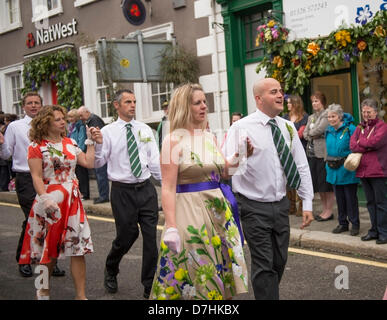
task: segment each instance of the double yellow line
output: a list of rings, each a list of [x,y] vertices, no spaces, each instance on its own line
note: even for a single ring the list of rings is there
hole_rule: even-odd
[[[289,248],[289,252],[293,253],[306,255],[318,257],[328,259],[337,260],[346,262],[378,267],[387,269],[387,263],[378,262],[369,260],[355,258],[344,256],[339,255],[320,252],[290,247]],[[93,220],[105,222],[114,223],[114,219],[111,218],[87,215],[88,219]],[[20,206],[15,204],[0,202],[0,206],[8,206],[13,207],[20,208]],[[164,228],[161,226],[157,226],[158,231]]]

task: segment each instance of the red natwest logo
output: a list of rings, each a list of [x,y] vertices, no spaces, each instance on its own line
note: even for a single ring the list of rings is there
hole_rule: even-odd
[[[27,37],[26,44],[28,48],[32,48],[35,47],[35,39],[33,34],[32,33],[28,33]]]

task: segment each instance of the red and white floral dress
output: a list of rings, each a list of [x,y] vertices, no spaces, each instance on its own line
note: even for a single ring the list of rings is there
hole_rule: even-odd
[[[21,255],[19,260],[19,264],[24,264],[37,263],[46,264],[50,262],[50,258],[63,258],[66,256],[80,256],[93,251],[93,245],[91,240],[90,229],[88,222],[80,197],[75,171],[77,160],[77,156],[82,152],[73,139],[67,138],[63,138],[60,143],[54,143],[44,140],[39,144],[32,142],[29,147],[28,152],[28,159],[37,158],[42,159],[43,179],[45,186],[46,192],[49,193],[58,205],[60,209],[54,213],[47,214],[43,208],[43,202],[37,194],[28,219]]]

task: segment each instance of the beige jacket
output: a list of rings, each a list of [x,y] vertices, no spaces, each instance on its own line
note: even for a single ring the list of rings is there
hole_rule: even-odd
[[[327,117],[328,113],[327,110],[324,110],[313,114],[308,117],[308,121],[305,129],[303,133],[304,139],[308,141],[313,141],[314,147],[314,153],[317,158],[322,158],[326,159],[326,152],[325,131],[329,124]]]

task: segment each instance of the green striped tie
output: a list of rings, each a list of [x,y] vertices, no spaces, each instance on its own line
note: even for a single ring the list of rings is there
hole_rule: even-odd
[[[286,143],[284,138],[275,120],[271,119],[268,123],[271,125],[271,129],[274,143],[276,147],[279,157],[281,163],[285,173],[287,179],[287,183],[290,188],[297,189],[300,187],[301,179],[292,155],[288,146]]]
[[[129,122],[127,125],[126,123],[127,133],[127,143],[129,158],[133,175],[138,178],[142,173],[141,164],[139,157],[138,149],[136,141],[134,136],[132,130],[131,131],[132,126]]]

